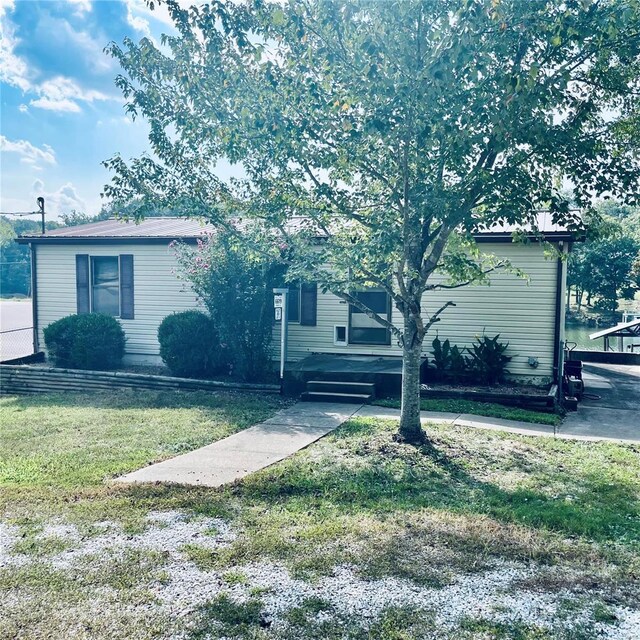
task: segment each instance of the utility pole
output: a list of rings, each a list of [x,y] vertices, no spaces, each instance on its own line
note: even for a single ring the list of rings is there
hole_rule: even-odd
[[[44,197],[37,197],[37,203],[41,217],[41,231],[42,235],[45,235],[45,201]]]

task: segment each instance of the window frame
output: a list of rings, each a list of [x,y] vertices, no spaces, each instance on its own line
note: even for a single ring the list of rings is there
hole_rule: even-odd
[[[386,331],[385,341],[373,342],[353,341],[353,334],[352,317],[354,305],[348,302],[347,344],[350,346],[381,346],[383,347],[391,345],[391,331],[386,327],[378,323],[378,326],[371,328]],[[356,295],[361,292],[372,291],[383,293],[386,295],[386,318],[390,323],[392,319],[392,304],[391,297],[385,289],[381,287],[374,287],[376,288],[362,289],[352,292],[352,295]],[[364,313],[358,310],[356,313]],[[378,315],[384,316],[379,313]]]
[[[117,262],[117,295],[118,311],[117,315],[107,314],[120,319],[122,310],[121,289],[121,274],[120,255],[89,255],[89,283],[90,305],[90,313],[106,313],[103,311],[97,311],[94,306],[94,290],[95,286],[94,279],[94,263],[95,259],[115,259]]]

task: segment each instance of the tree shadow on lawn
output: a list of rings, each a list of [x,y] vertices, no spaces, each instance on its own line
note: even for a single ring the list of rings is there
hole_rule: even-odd
[[[637,544],[640,539],[640,488],[634,479],[603,477],[603,467],[596,464],[558,470],[553,463],[562,453],[556,452],[545,461],[544,452],[538,452],[539,459],[523,462],[522,456],[505,451],[497,460],[492,451],[474,452],[473,469],[457,456],[453,457],[446,451],[452,447],[444,431],[434,439],[435,453],[393,443],[390,429],[380,434],[371,433],[369,426],[352,421],[335,433],[333,449],[325,450],[314,459],[311,455],[298,456],[247,478],[235,491],[244,499],[303,513],[315,510],[336,515],[385,515],[417,512],[424,509],[439,510],[461,515],[481,514],[503,522],[554,531],[571,538],[581,538],[591,541],[620,541]],[[527,482],[508,490],[480,477],[472,470],[492,466],[494,474],[520,468],[527,474]],[[564,489],[557,495],[540,490],[552,483]],[[574,447],[599,445],[575,443]],[[485,434],[474,434],[475,438],[483,439]]]

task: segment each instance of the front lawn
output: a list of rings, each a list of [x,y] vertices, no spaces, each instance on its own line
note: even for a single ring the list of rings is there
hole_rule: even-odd
[[[0,637],[325,639],[498,638],[544,639],[633,638],[640,634],[640,447],[555,440],[431,424],[427,427],[437,454],[393,442],[397,422],[357,418],[291,458],[221,490],[164,486],[114,486],[104,480],[142,464],[209,442],[265,418],[282,402],[276,397],[174,393],[103,396],[45,396],[0,399]]]

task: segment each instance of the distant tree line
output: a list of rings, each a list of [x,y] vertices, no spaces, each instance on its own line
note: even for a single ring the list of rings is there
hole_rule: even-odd
[[[619,299],[632,299],[640,287],[640,208],[627,206],[613,201],[598,202],[593,212],[587,216],[587,240],[582,244],[575,245],[569,259],[567,284],[569,301],[573,293],[578,311],[583,305],[607,312],[616,312]]]
[[[31,275],[29,247],[15,242],[16,237],[25,234],[38,234],[41,230],[41,223],[39,219],[17,218],[6,216],[0,216],[0,296],[4,297],[18,295],[30,296]],[[94,215],[75,210],[61,214],[58,221],[46,221],[46,229],[50,230],[62,227],[70,227],[105,220],[115,216],[127,217],[130,205],[124,205],[111,203],[102,207],[99,213]],[[177,216],[180,212],[164,210],[152,214],[158,216]]]

